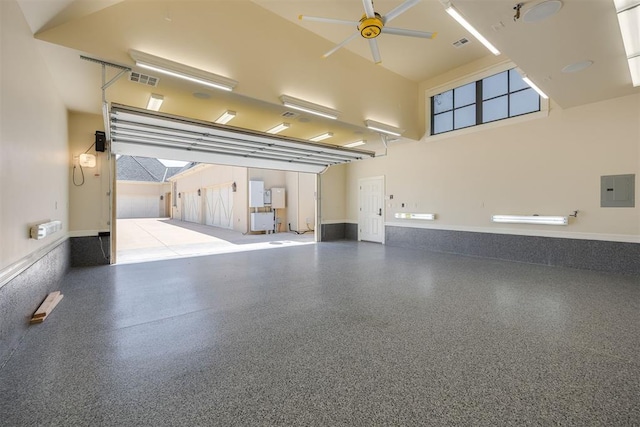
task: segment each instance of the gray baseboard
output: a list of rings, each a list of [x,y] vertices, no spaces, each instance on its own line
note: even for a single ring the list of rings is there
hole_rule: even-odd
[[[321,241],[351,240],[357,240],[357,224],[345,223],[339,223],[335,224],[321,224]]]
[[[385,234],[386,245],[498,259],[536,264],[602,271],[626,274],[640,274],[640,244],[605,241],[542,237],[472,232],[387,226]]]
[[[110,255],[110,236],[105,236],[101,237],[97,236],[90,236],[86,237],[75,237],[70,239],[71,243],[71,267],[80,267],[104,265],[108,265],[110,263],[109,259]]]
[[[48,293],[60,289],[60,283],[70,267],[70,241],[67,239],[54,248],[28,268],[0,288],[0,367],[6,361],[19,343],[29,327],[29,320],[42,302]]]

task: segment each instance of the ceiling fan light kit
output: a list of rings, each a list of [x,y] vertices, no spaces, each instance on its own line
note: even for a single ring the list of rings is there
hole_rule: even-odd
[[[186,80],[213,88],[228,91],[232,91],[238,83],[237,81],[212,73],[183,64],[159,57],[135,50],[129,50],[130,57],[135,61],[136,66],[162,73],[168,75]]]
[[[437,33],[427,32],[398,28],[385,27],[389,22],[409,9],[420,2],[422,0],[407,0],[383,16],[374,10],[372,0],[362,0],[365,14],[357,21],[299,15],[298,19],[303,20],[327,23],[356,25],[357,31],[348,37],[322,56],[327,58],[359,35],[369,42],[370,49],[374,63],[381,63],[381,57],[376,38],[383,33],[388,34],[430,39],[434,39]]]

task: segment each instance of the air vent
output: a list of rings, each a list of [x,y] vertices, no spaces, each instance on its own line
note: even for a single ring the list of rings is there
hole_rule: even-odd
[[[156,87],[159,81],[159,78],[143,74],[133,71],[131,71],[129,79],[130,81],[154,87]]]
[[[468,43],[469,43],[469,40],[466,38],[461,38],[453,43],[453,46],[457,48],[459,48]]]
[[[280,115],[285,118],[295,118],[299,116],[300,114],[293,112],[290,111],[286,111]]]

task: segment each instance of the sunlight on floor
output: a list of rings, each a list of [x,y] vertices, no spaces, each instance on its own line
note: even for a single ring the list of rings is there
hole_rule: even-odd
[[[299,235],[291,233],[280,233],[265,235],[254,235],[244,236],[240,233],[197,224],[159,218],[140,218],[138,219],[119,219],[117,225],[117,264],[132,263],[187,257],[281,248],[295,246],[314,244],[313,234]]]

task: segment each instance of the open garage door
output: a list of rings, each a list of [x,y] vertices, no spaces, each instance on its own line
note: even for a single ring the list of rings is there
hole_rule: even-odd
[[[121,105],[115,104],[111,105],[109,135],[112,153],[218,164],[311,173],[320,173],[330,166],[373,157],[376,153],[360,150],[340,147],[245,130]]]

